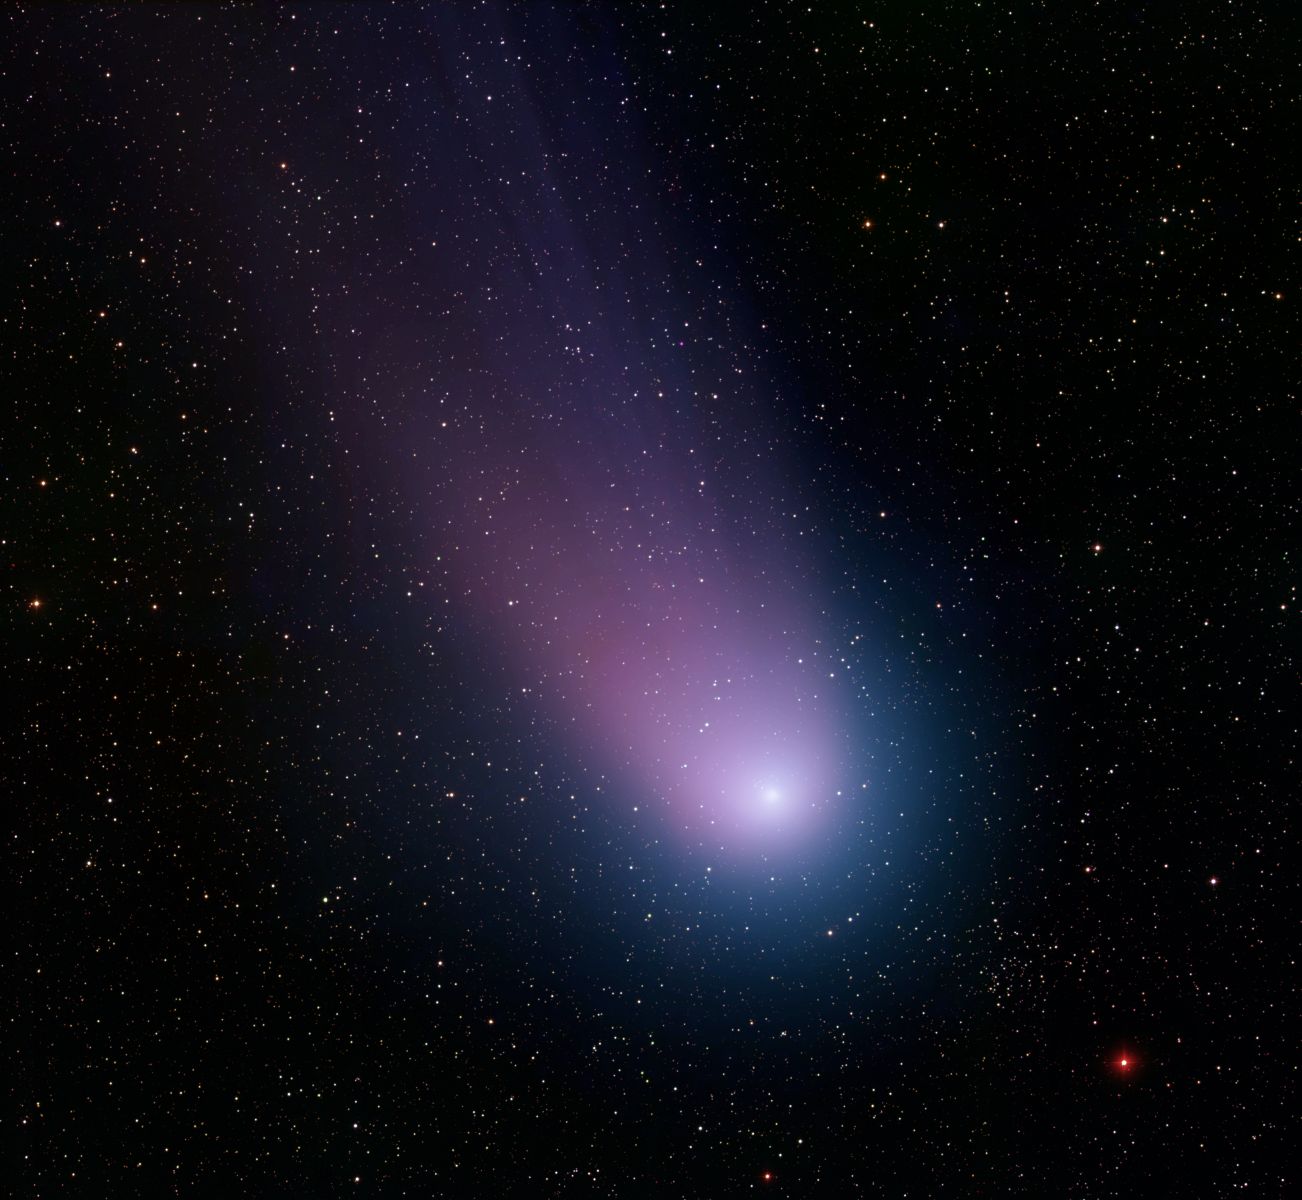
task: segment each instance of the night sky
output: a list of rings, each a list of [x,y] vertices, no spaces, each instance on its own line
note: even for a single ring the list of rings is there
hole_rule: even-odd
[[[3,321],[0,331],[9,911],[5,1178],[19,1196],[776,1197],[1298,1195],[1297,734],[1296,43],[1286,3],[676,3],[9,6],[0,23]]]

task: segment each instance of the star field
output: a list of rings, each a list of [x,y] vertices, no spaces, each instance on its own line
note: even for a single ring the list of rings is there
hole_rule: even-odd
[[[1295,915],[1297,427],[1296,227],[1286,112],[1297,91],[1281,5],[503,3],[18,6],[5,12],[0,147],[6,182],[3,561],[11,713],[5,732],[12,909],[6,1173],[20,1196],[1286,1196],[1296,1189]]]

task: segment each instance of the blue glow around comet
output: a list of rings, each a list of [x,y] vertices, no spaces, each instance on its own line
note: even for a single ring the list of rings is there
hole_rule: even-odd
[[[782,332],[755,315],[736,262],[662,199],[663,154],[623,112],[618,75],[558,67],[541,105],[513,57],[476,52],[473,85],[452,49],[442,79],[448,101],[422,118],[440,152],[436,171],[420,144],[396,139],[381,151],[416,178],[405,220],[376,230],[357,255],[366,268],[330,285],[332,337],[362,344],[336,382],[335,406],[358,447],[359,470],[391,476],[409,508],[414,570],[437,584],[420,627],[455,630],[441,651],[464,658],[465,707],[474,691],[503,745],[533,743],[549,777],[568,780],[552,794],[558,813],[572,790],[636,854],[674,848],[685,871],[715,860],[764,879],[820,869],[830,905],[901,868],[908,855],[963,827],[967,778],[957,775],[957,728],[937,701],[960,681],[952,665],[930,664],[911,613],[935,608],[918,575],[880,559],[859,524],[836,510],[801,455],[792,382],[770,344]],[[562,115],[585,103],[615,115],[596,141]],[[440,20],[440,44],[455,45],[449,15]]]

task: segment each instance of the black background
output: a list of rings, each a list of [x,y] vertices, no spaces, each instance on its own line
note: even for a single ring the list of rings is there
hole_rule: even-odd
[[[4,15],[3,537],[10,703],[5,774],[12,817],[8,1173],[18,1195],[1285,1196],[1296,1099],[1294,843],[1296,423],[1290,25],[1283,5],[681,4],[661,6],[21,6]],[[915,828],[918,877],[856,901],[874,935],[801,943],[851,891],[842,860],[765,904],[749,881],[712,900],[651,836],[600,805],[554,718],[509,708],[492,682],[497,647],[455,610],[456,582],[431,570],[421,484],[392,475],[385,449],[423,421],[417,376],[453,388],[491,359],[495,335],[529,336],[470,288],[493,273],[495,202],[474,183],[528,169],[527,141],[547,149],[598,260],[651,260],[682,309],[737,308],[716,329],[773,396],[765,415],[725,411],[724,457],[739,458],[748,428],[781,452],[841,628],[904,644],[908,683],[886,703],[902,735],[926,719],[949,779],[964,833],[955,852],[926,821]],[[648,241],[616,235],[609,196],[623,173]],[[533,124],[500,129],[476,102],[480,82]],[[470,248],[454,269],[418,257],[430,231]],[[778,519],[752,485],[735,502],[779,546]],[[648,903],[688,920],[688,933],[646,932]],[[760,958],[720,954],[749,937],[750,911],[764,925]],[[443,323],[415,350],[393,315]],[[418,576],[429,584],[418,612],[404,594]]]

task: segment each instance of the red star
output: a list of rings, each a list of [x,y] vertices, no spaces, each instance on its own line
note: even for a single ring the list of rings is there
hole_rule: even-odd
[[[1116,1052],[1109,1062],[1114,1072],[1120,1075],[1126,1075],[1134,1071],[1138,1065],[1138,1060],[1133,1050],[1125,1049]]]

